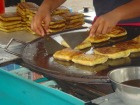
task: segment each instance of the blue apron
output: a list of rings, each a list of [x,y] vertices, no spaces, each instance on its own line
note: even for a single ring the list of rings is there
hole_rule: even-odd
[[[95,9],[96,13],[96,15],[97,17],[108,12],[109,12],[114,9],[118,7],[119,6],[120,6],[129,2],[133,0],[93,0],[93,5]],[[122,23],[133,23],[140,22],[140,17],[136,18],[123,21],[119,22]]]

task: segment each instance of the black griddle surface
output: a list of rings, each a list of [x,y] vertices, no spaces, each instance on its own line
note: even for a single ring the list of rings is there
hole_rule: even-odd
[[[99,65],[92,66],[92,67],[75,64],[73,62],[69,62],[56,60],[51,56],[53,55],[47,55],[46,51],[44,47],[44,40],[42,37],[41,39],[34,41],[28,44],[25,48],[23,52],[22,57],[23,61],[31,68],[36,71],[41,73],[44,75],[52,76],[52,77],[68,81],[76,82],[81,83],[87,83],[91,84],[96,82],[97,83],[108,82],[107,73],[112,70],[120,67],[129,66],[140,66],[140,53],[134,53],[129,56],[129,57],[112,60],[108,60],[106,63]],[[119,38],[115,39],[115,38],[110,40],[107,42],[94,45],[94,46],[98,47],[109,46],[119,42],[126,41],[134,38],[139,35],[140,31],[140,28],[138,27],[125,27],[128,33],[127,37],[120,37],[120,41]]]

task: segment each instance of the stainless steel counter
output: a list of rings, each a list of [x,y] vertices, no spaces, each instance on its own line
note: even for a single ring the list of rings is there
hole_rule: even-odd
[[[119,100],[121,99],[114,93],[112,93],[110,94],[105,96],[92,100],[92,102],[97,104],[100,105],[126,105],[121,101],[123,100]]]
[[[5,51],[5,49],[4,49],[7,45],[9,41],[13,38],[27,43],[39,37],[40,36],[30,34],[29,32],[25,31],[20,31],[8,33],[0,31],[0,64],[3,63],[14,60],[18,58],[20,58],[16,56]],[[13,43],[11,43],[10,48],[14,48],[13,49],[19,46],[21,44],[17,42],[18,43],[15,42]]]
[[[18,59],[19,57],[16,56],[6,52],[3,48],[0,48],[0,64],[4,63]]]
[[[0,46],[1,48],[5,48],[8,43],[10,40],[12,38],[20,40],[26,42],[26,43],[31,41],[39,37],[40,36],[34,35],[26,31],[22,31],[12,32],[8,33],[0,31]],[[18,44],[19,43],[14,43],[10,46],[17,46]]]

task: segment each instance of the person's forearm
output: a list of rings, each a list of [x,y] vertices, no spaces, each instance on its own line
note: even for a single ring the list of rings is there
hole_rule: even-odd
[[[132,1],[117,8],[112,11],[113,14],[114,12],[114,15],[119,16],[117,17],[121,20],[119,21],[124,20],[125,20],[133,18],[138,17],[140,16],[140,0],[132,0]]]
[[[52,12],[54,10],[66,1],[67,0],[44,0],[41,5],[39,9],[40,10],[45,8],[46,10],[46,12]]]

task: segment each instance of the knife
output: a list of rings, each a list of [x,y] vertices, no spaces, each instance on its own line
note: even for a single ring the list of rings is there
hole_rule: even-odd
[[[84,41],[89,35],[89,31],[81,31],[79,32],[64,33],[59,35],[64,39],[64,40],[70,47],[71,48],[73,49]]]

